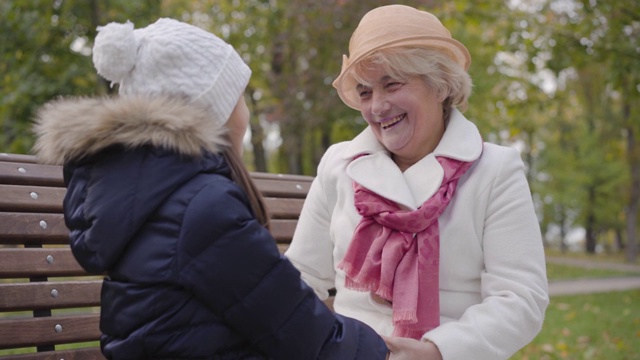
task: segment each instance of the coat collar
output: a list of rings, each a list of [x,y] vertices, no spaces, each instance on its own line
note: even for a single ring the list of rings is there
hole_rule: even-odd
[[[377,140],[372,130],[368,127],[351,141],[343,154],[344,158],[351,162],[347,167],[347,175],[354,181],[368,189],[409,209],[416,209],[436,193],[443,180],[444,172],[435,156],[442,156],[467,162],[474,161],[479,158],[482,152],[483,143],[479,131],[475,125],[464,117],[458,110],[454,109],[442,139],[434,151],[412,166],[403,173],[392,160],[390,154]]]
[[[41,162],[60,165],[68,161],[90,156],[114,145],[119,145],[129,148],[134,148],[146,145],[168,149],[182,155],[192,157],[199,156],[207,152],[217,153],[227,144],[224,125],[212,120],[210,112],[179,97],[116,97],[99,98],[61,98],[50,102],[41,107],[36,116],[33,129],[37,137],[34,151]]]

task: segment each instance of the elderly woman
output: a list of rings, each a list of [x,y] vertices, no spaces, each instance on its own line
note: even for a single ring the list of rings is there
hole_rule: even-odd
[[[286,254],[321,298],[327,299],[329,289],[336,288],[334,307],[336,312],[362,320],[384,336],[391,351],[391,359],[506,359],[533,339],[541,328],[548,300],[543,244],[522,162],[517,150],[484,142],[476,126],[458,110],[464,108],[471,91],[470,56],[464,45],[452,38],[449,32],[434,15],[407,6],[391,5],[374,9],[364,16],[350,40],[348,57],[344,55],[341,73],[333,84],[345,104],[360,111],[369,126],[352,140],[331,146],[321,160],[316,177],[304,206],[292,244]]]

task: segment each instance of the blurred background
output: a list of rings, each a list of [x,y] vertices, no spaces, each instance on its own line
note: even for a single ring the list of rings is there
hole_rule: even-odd
[[[640,0],[536,0],[432,1],[395,1],[435,13],[471,53],[474,90],[466,116],[477,124],[486,140],[519,149],[525,164],[545,242],[549,282],[557,290],[579,281],[594,280],[611,284],[617,279],[639,279],[640,268],[637,264],[640,191]],[[130,20],[139,29],[162,17],[172,17],[209,30],[233,45],[254,71],[246,94],[252,114],[250,130],[245,136],[245,164],[253,171],[315,175],[316,166],[328,145],[351,138],[366,126],[359,113],[343,105],[330,84],[340,71],[342,55],[347,53],[349,37],[366,11],[391,1],[323,0],[1,0],[0,5],[0,153],[29,154],[34,139],[30,129],[34,111],[48,101],[59,96],[109,96],[117,91],[95,73],[90,55],[97,26]],[[553,292],[542,333],[530,344],[513,359],[640,359],[640,289],[614,291],[584,287],[581,292]]]
[[[546,245],[564,252],[575,250],[593,254],[603,252],[624,254],[627,262],[637,262],[640,185],[640,0],[538,0],[432,1],[396,1],[433,12],[471,52],[474,89],[466,115],[479,126],[485,140],[519,148],[525,163]],[[344,105],[330,85],[340,70],[342,53],[347,53],[349,37],[363,14],[375,6],[392,3],[387,1],[325,0],[48,0],[3,0],[0,4],[0,153],[29,153],[34,140],[29,128],[35,109],[54,97],[107,95],[116,91],[95,73],[90,56],[97,26],[112,22],[132,21],[137,28],[146,26],[160,17],[173,17],[213,32],[235,46],[254,72],[246,94],[252,113],[251,127],[246,137],[246,165],[253,171],[277,172],[314,175],[319,158],[330,144],[351,138],[366,126],[359,113]]]

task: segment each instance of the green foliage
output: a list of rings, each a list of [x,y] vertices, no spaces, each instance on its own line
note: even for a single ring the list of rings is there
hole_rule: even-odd
[[[630,125],[639,110],[631,104],[637,103],[640,71],[638,51],[640,4],[636,1],[577,1],[573,2],[550,0],[539,2],[519,2],[512,12],[512,25],[505,28],[510,32],[502,50],[513,57],[504,57],[501,73],[510,75],[517,86],[511,89],[523,89],[516,98],[508,96],[505,108],[517,110],[508,117],[515,120],[509,129],[521,129],[527,138],[518,137],[516,132],[510,133],[525,144],[525,161],[529,166],[530,180],[539,203],[541,223],[545,230],[549,224],[559,224],[565,231],[572,227],[581,226],[587,228],[587,251],[594,251],[600,234],[625,229],[625,215],[629,224],[634,224],[636,215],[624,209],[637,208],[638,196],[631,184],[638,180],[637,161],[630,160],[630,156],[639,152],[638,145],[623,135],[638,133],[638,121]],[[626,232],[628,243],[635,242],[636,231],[632,229]]]
[[[0,1],[0,94],[0,152],[28,153],[33,142],[30,130],[30,123],[36,109],[48,101],[59,96],[71,96],[90,95],[104,92],[105,87],[96,74],[90,59],[92,40],[95,36],[97,26],[110,21],[126,21],[130,15],[133,19],[150,18],[149,14],[157,11],[159,1],[133,2],[123,0],[109,1],[109,9],[101,9],[104,3],[96,1],[66,0],[50,1],[38,0]]]
[[[61,7],[51,2],[35,1],[7,2],[0,3],[0,33],[2,37],[0,52],[3,61],[0,63],[2,96],[0,100],[0,125],[2,129],[0,140],[0,148],[6,151],[22,153],[28,151],[31,144],[28,119],[36,108],[47,100],[59,94],[72,93],[77,90],[77,84],[84,84],[79,78],[89,70],[78,65],[78,59],[82,59],[82,55],[69,50],[73,39],[70,35],[73,31],[61,15]]]
[[[482,2],[409,0],[400,2],[436,13],[456,38],[467,46],[472,56],[471,75],[475,85],[466,115],[477,124],[486,140],[521,148],[543,231],[558,223],[564,231],[577,226],[587,227],[592,243],[601,234],[626,231],[625,240],[632,242],[639,218],[640,184],[640,110],[640,43],[640,3],[636,0],[517,1],[491,0]],[[203,0],[90,1],[72,0],[9,0],[0,2],[0,152],[28,153],[33,140],[29,130],[34,111],[45,102],[57,96],[105,94],[110,88],[95,74],[89,54],[97,26],[112,21],[132,21],[141,28],[161,16],[174,17],[214,32],[233,45],[253,69],[253,76],[246,92],[252,115],[251,168],[260,171],[314,174],[319,159],[330,144],[353,138],[365,125],[359,113],[342,104],[331,84],[340,71],[342,55],[348,52],[348,39],[363,15],[372,8],[392,1],[237,0],[231,1]],[[265,124],[278,124],[282,144],[274,150]]]

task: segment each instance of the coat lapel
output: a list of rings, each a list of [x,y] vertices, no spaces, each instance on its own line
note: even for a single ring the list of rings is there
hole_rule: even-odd
[[[391,158],[390,154],[378,141],[369,127],[353,139],[343,155],[347,159],[353,159],[346,168],[347,174],[350,178],[364,187],[411,210],[415,210],[436,193],[443,180],[444,171],[438,162],[435,156],[444,156],[463,161],[475,161],[482,152],[482,139],[476,126],[470,122],[458,111],[454,109],[444,135],[437,148],[430,154],[402,173]]]
[[[414,208],[414,202],[412,194],[405,181],[403,174],[387,154],[380,152],[358,158],[351,162],[347,167],[347,175],[354,181],[383,197],[410,208]]]

